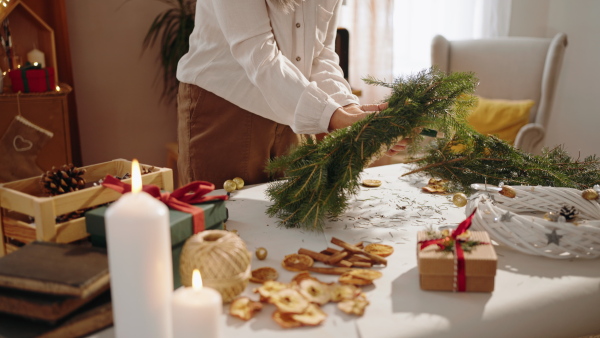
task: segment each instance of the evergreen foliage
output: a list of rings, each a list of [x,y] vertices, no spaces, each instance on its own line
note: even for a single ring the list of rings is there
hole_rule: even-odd
[[[409,175],[423,170],[432,176],[448,180],[446,187],[449,192],[463,191],[467,193],[471,192],[470,185],[474,183],[485,183],[497,185],[501,182],[510,185],[522,185],[568,187],[582,190],[600,183],[600,162],[596,155],[589,156],[581,161],[571,158],[561,146],[550,149],[544,149],[541,155],[533,155],[519,151],[507,143],[493,136],[486,136],[471,130],[465,138],[455,137],[451,139],[438,140],[438,144],[431,148],[425,156],[415,161],[420,167],[403,175]]]
[[[277,158],[268,164],[268,171],[273,172],[284,172],[283,179],[270,184],[266,192],[274,203],[267,209],[268,214],[282,219],[281,223],[287,227],[299,227],[316,230],[321,229],[325,215],[339,215],[347,208],[348,195],[357,194],[359,187],[358,178],[363,169],[370,163],[371,159],[395,144],[400,137],[423,138],[418,135],[419,128],[426,127],[447,132],[457,127],[458,121],[463,121],[468,108],[473,105],[473,98],[462,94],[474,92],[476,80],[471,73],[456,73],[446,74],[432,68],[408,77],[398,79],[392,83],[386,83],[367,78],[366,83],[386,86],[392,89],[392,93],[388,100],[389,108],[371,115],[345,129],[335,131],[318,143],[309,138],[288,155]]]
[[[269,172],[284,172],[283,179],[270,184],[266,193],[273,202],[267,211],[269,215],[279,217],[284,227],[299,227],[311,230],[321,230],[325,215],[338,216],[346,209],[349,196],[357,193],[359,188],[359,175],[372,160],[397,142],[400,137],[413,137],[412,152],[425,154],[413,162],[420,167],[404,175],[424,171],[434,177],[449,180],[445,187],[448,192],[472,192],[470,185],[475,183],[552,186],[585,189],[600,183],[600,161],[594,154],[581,161],[571,158],[563,148],[545,149],[541,156],[524,153],[498,138],[477,133],[465,120],[476,99],[472,94],[478,82],[471,73],[456,73],[446,74],[432,68],[411,76],[386,83],[370,78],[364,80],[369,84],[385,86],[393,90],[388,100],[389,108],[372,115],[345,129],[335,131],[319,143],[308,139],[288,155],[274,159],[268,166]],[[444,132],[446,137],[435,141],[424,149],[419,131],[422,126]]]

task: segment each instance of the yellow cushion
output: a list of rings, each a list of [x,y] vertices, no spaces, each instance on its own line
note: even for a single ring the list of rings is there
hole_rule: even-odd
[[[531,100],[509,100],[487,99],[479,97],[477,106],[473,110],[467,118],[467,120],[474,128],[478,132],[485,135],[495,135],[511,144],[514,143],[518,131],[529,122],[530,111],[535,102]]]

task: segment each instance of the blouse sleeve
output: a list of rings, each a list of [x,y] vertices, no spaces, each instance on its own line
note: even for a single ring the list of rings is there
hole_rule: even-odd
[[[343,71],[339,65],[339,57],[335,51],[335,42],[337,31],[337,25],[340,8],[342,1],[338,1],[336,7],[332,13],[330,13],[331,18],[327,27],[326,35],[323,48],[319,54],[314,60],[310,80],[316,82],[319,88],[323,90],[334,100],[343,106],[353,103],[359,103],[358,97],[352,94],[351,87],[343,75]],[[320,10],[327,15],[326,11],[322,9]]]
[[[318,85],[316,80],[309,81],[291,61],[283,55],[277,46],[272,30],[265,0],[212,0],[212,4],[217,21],[231,50],[232,55],[243,68],[251,82],[257,86],[271,108],[277,115],[297,133],[326,133],[332,113],[341,106],[322,89]]]

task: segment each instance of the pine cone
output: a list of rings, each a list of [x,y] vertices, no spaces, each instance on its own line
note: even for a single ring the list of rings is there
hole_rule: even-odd
[[[565,217],[566,221],[571,221],[577,217],[578,211],[575,207],[576,206],[567,207],[569,206],[563,206],[560,211],[560,215]]]
[[[61,223],[76,219],[84,216],[85,212],[92,208],[88,208],[86,209],[76,210],[76,211],[66,214],[58,216],[55,218],[56,223]]]
[[[42,187],[47,194],[54,196],[82,189],[85,187],[86,181],[82,176],[87,171],[84,169],[75,167],[72,163],[68,165],[63,165],[59,170],[52,166],[52,170],[46,172],[42,175],[41,182]]]

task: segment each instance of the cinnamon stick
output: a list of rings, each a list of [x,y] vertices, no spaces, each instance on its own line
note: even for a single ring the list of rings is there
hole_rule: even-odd
[[[356,262],[352,262],[352,265],[353,267],[368,268],[372,267],[372,263],[370,262],[364,262],[358,261]]]
[[[341,275],[347,272],[355,269],[351,268],[341,267],[309,267],[305,269],[305,270],[318,273],[327,274],[337,275]]]
[[[346,261],[347,260],[353,263],[356,262],[371,262],[371,259],[368,258],[360,255],[361,254],[353,254],[350,256],[346,257]]]
[[[327,263],[331,265],[334,265],[341,261],[347,256],[348,256],[349,252],[345,251],[341,251],[331,256],[330,255]]]
[[[353,253],[361,254],[369,258],[373,261],[374,264],[380,264],[387,265],[387,261],[385,258],[372,254],[361,249],[353,245],[334,237],[332,237],[331,242],[332,243],[341,247]]]
[[[327,249],[321,251],[320,253],[328,255],[333,255],[338,253],[342,251],[329,247],[325,248]]]
[[[308,256],[312,258],[316,261],[319,261],[324,263],[328,263],[329,257],[328,255],[322,254],[317,252],[302,248],[298,249],[298,254],[303,254]]]

